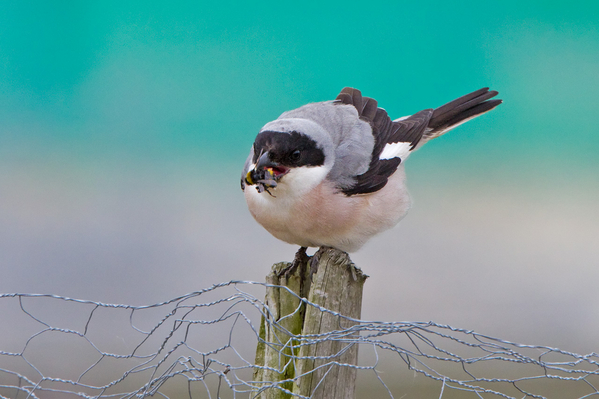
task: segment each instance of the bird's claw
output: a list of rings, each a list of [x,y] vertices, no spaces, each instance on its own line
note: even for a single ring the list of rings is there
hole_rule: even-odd
[[[299,266],[307,265],[311,258],[311,257],[306,254],[307,247],[300,247],[294,256],[294,260],[290,263],[288,267],[284,268],[277,273],[277,277],[286,276],[292,275]]]

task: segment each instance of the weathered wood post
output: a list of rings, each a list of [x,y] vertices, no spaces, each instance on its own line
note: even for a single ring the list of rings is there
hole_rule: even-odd
[[[265,317],[262,318],[259,341],[256,353],[256,365],[265,367],[255,369],[254,378],[256,390],[249,397],[264,399],[290,398],[296,395],[321,399],[350,399],[355,397],[356,369],[328,363],[334,362],[357,365],[358,345],[331,339],[319,340],[315,335],[349,328],[356,323],[307,305],[283,288],[267,287]],[[321,252],[316,273],[311,276],[309,268],[305,263],[288,275],[279,275],[290,263],[276,263],[266,279],[268,284],[286,287],[300,297],[341,315],[356,319],[360,318],[361,312],[363,284],[367,277],[352,262],[345,252],[329,248]],[[293,337],[299,335],[304,337],[299,340]],[[279,388],[272,388],[275,383]]]

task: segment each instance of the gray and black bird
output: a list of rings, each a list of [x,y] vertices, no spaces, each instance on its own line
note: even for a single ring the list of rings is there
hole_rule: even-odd
[[[266,124],[257,135],[243,170],[241,184],[249,210],[255,220],[275,237],[289,243],[299,245],[304,254],[306,247],[331,247],[347,252],[357,251],[373,236],[396,225],[408,212],[411,201],[406,185],[404,164],[410,154],[432,139],[440,136],[460,125],[491,110],[503,101],[494,98],[498,93],[484,87],[435,109],[426,109],[411,115],[392,120],[383,108],[379,108],[376,100],[363,96],[359,90],[347,87],[342,90],[335,100],[308,104],[282,114],[279,118]]]

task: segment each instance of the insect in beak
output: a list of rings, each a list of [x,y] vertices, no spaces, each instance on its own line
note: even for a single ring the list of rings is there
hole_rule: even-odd
[[[247,173],[245,180],[248,185],[256,185],[257,192],[261,193],[265,191],[274,197],[274,196],[269,189],[276,188],[281,177],[289,172],[289,168],[282,166],[276,162],[271,160],[269,152],[268,151],[261,154],[254,168]]]

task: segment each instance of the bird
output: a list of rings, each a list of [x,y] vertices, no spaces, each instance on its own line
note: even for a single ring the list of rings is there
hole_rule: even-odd
[[[345,86],[335,100],[311,103],[283,113],[276,119],[265,124],[256,136],[242,171],[241,185],[249,211],[255,220],[271,234],[282,241],[300,246],[294,262],[306,257],[307,247],[334,248],[348,253],[357,251],[373,236],[394,226],[406,215],[411,206],[411,199],[406,186],[405,162],[411,154],[429,141],[442,135],[462,124],[497,107],[503,100],[493,98],[499,93],[484,87],[434,109],[426,109],[411,115],[392,120],[376,100],[362,95],[361,90]]]

